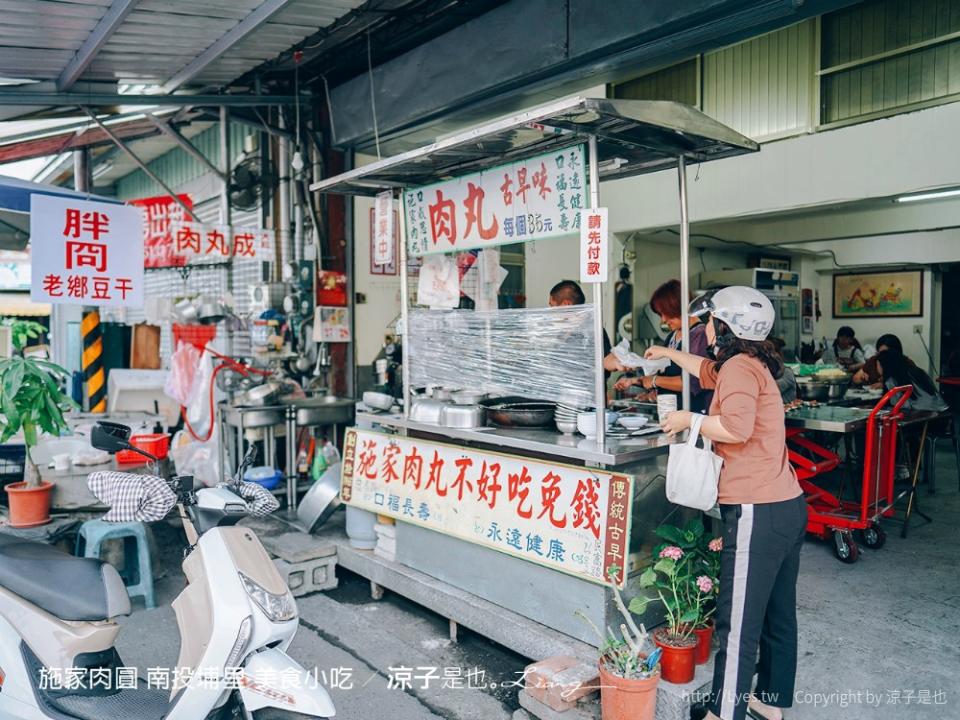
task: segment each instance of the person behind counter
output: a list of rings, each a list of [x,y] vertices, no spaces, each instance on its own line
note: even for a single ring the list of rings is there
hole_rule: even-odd
[[[877,339],[876,344],[877,353],[866,361],[863,367],[853,375],[852,383],[856,385],[864,385],[880,387],[884,378],[878,366],[878,355],[887,350],[892,350],[903,356],[908,365],[915,368],[915,363],[909,358],[904,355],[901,340],[894,334],[884,334]]]
[[[579,284],[571,280],[562,280],[550,290],[548,303],[549,307],[555,307],[579,305],[585,304],[586,299],[582,289]],[[612,345],[605,329],[603,335],[604,370],[607,377],[611,372],[627,370],[611,352]]]
[[[660,317],[661,321],[671,332],[666,341],[666,347],[677,350],[682,349],[682,309],[681,284],[679,280],[673,279],[659,286],[652,295],[649,302],[650,306]],[[682,391],[682,372],[679,366],[672,364],[660,374],[637,377],[625,377],[618,380],[614,387],[619,390],[624,390],[637,385],[647,391],[665,392],[680,395]],[[703,357],[707,357],[707,344],[705,327],[698,317],[690,316],[690,353]],[[709,406],[712,393],[703,389],[695,376],[690,378],[691,409],[696,412],[705,412]]]
[[[834,363],[838,364],[849,372],[855,372],[861,369],[865,361],[865,357],[862,347],[855,336],[855,331],[850,326],[843,326],[838,329],[836,337],[831,346],[824,352],[823,359],[825,363]]]
[[[707,340],[714,350],[716,361],[669,348],[653,347],[645,352],[649,359],[667,358],[700,379],[702,386],[715,390],[708,417],[702,423],[701,434],[713,441],[715,450],[723,459],[717,494],[722,518],[721,576],[715,618],[719,647],[706,717],[713,719],[743,720],[749,709],[751,717],[766,720],[782,720],[782,710],[793,702],[797,659],[796,586],[807,517],[806,502],[789,459],[785,439],[784,406],[775,380],[783,367],[774,345],[766,340],[776,315],[769,299],[755,289],[735,285],[698,297],[691,312],[710,318],[706,323]],[[672,435],[690,428],[692,412],[670,412],[661,425]],[[752,679],[756,670],[758,683],[751,694]]]
[[[910,385],[914,390],[905,405],[906,409],[912,411],[925,411],[942,412],[948,409],[948,405],[938,391],[933,381],[926,372],[909,362],[903,353],[889,347],[877,355],[877,366],[883,378],[883,388],[886,392],[898,386]]]
[[[797,388],[796,377],[792,370],[784,365],[781,376],[775,380],[779,389],[784,405],[787,405],[796,402],[797,398]],[[776,350],[782,364],[784,361],[784,353],[785,341],[781,338],[770,338]]]

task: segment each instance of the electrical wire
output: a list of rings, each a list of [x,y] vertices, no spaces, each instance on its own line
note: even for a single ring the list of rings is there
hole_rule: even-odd
[[[374,82],[372,67],[371,35],[368,28],[367,35],[367,44],[368,72],[371,102],[374,136],[378,160],[381,159],[381,155],[379,134],[375,99]]]
[[[324,84],[326,104],[331,131],[331,144],[336,145],[337,137],[332,109],[328,80],[326,75],[321,75]]]

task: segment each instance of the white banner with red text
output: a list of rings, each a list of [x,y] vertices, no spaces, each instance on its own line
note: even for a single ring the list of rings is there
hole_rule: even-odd
[[[144,303],[144,280],[143,213],[141,209],[129,206],[38,194],[31,195],[30,232],[31,260],[31,301],[47,303],[140,308]]]
[[[406,218],[406,243],[411,257],[433,253],[456,251],[543,239],[580,233],[580,211],[588,206],[589,195],[586,186],[585,147],[581,144],[440,183],[406,190],[403,195]]]
[[[412,523],[600,584],[611,585],[611,571],[616,584],[623,587],[630,534],[632,477],[586,468],[553,463],[354,428],[347,431],[342,464],[341,499],[350,505]]]
[[[188,263],[205,263],[226,262],[235,258],[240,259],[267,261],[274,261],[274,243],[275,231],[270,229],[233,227],[227,226],[183,221],[172,225],[175,254],[186,258]]]

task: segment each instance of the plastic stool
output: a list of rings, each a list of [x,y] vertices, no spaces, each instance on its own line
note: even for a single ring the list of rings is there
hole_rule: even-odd
[[[147,608],[156,608],[150,552],[145,525],[141,522],[117,523],[98,520],[84,521],[77,536],[76,552],[78,556],[100,559],[102,542],[109,539],[124,539],[124,567],[120,572],[126,586],[129,596],[143,596]]]

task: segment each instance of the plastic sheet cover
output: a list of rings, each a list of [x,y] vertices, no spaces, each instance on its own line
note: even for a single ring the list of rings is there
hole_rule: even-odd
[[[512,395],[592,407],[595,403],[595,364],[593,304],[550,308],[497,310],[488,312],[465,310],[411,310],[409,314],[409,331],[403,339],[407,343],[410,381],[414,388],[436,385],[454,389],[476,389],[497,395]]]

